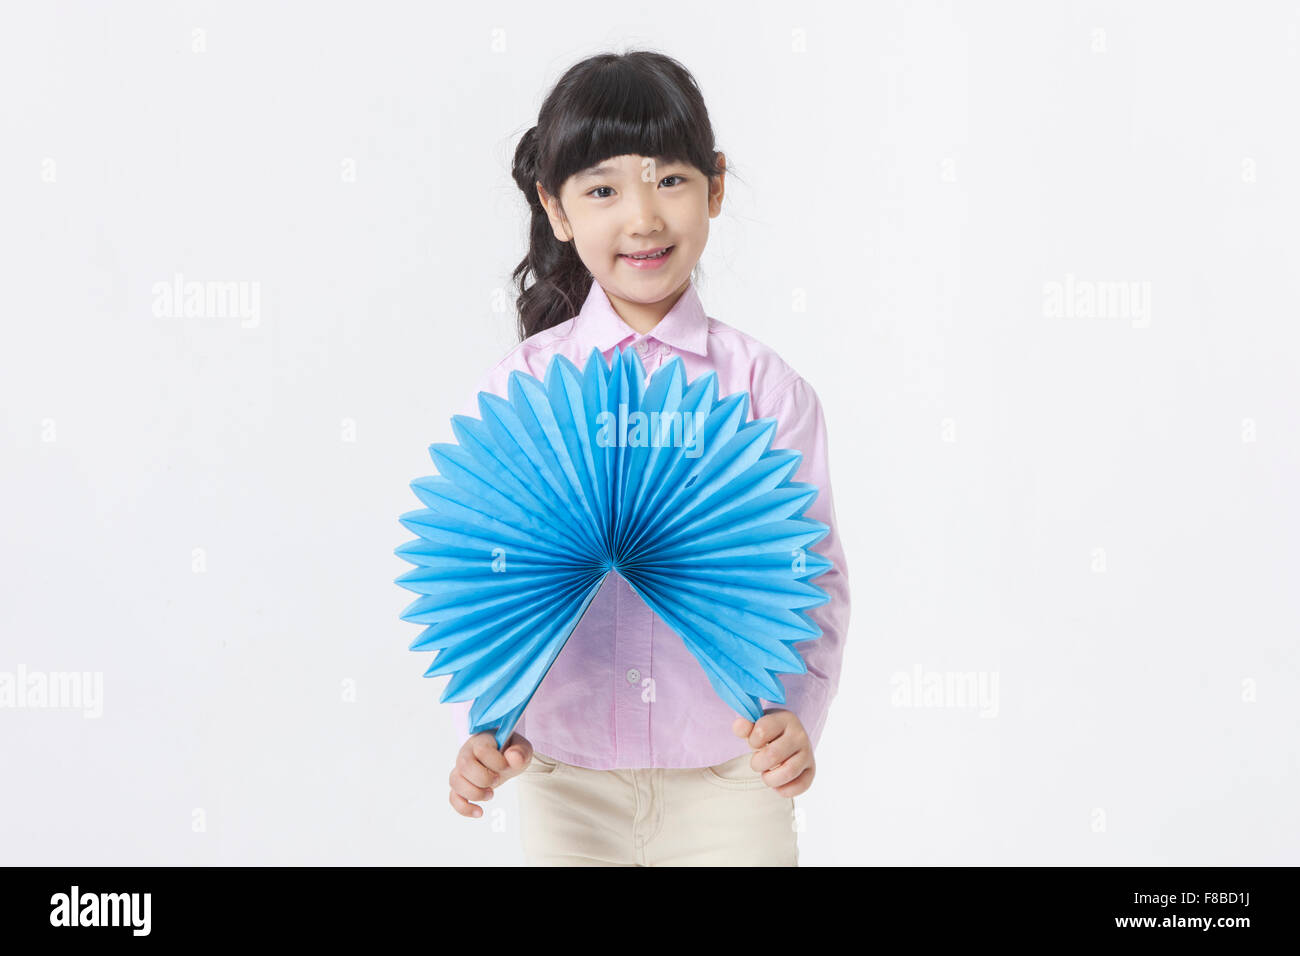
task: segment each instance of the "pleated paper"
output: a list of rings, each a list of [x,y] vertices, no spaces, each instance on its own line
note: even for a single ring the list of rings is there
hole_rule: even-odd
[[[680,356],[648,377],[636,354],[616,349],[608,366],[594,347],[583,369],[558,354],[550,362],[543,382],[518,370],[510,374],[507,398],[479,392],[479,419],[458,415],[451,420],[457,443],[434,443],[429,450],[439,474],[410,483],[424,508],[401,515],[400,522],[418,537],[394,552],[416,567],[395,581],[420,596],[400,616],[425,627],[410,649],[438,652],[424,676],[451,675],[441,702],[474,700],[469,713],[470,734],[492,729],[501,748],[609,573],[617,573],[685,643],[723,701],[751,721],[762,716],[760,698],[785,703],[780,674],[807,672],[793,644],[817,638],[822,632],[805,611],[830,599],[812,579],[830,569],[830,561],[808,549],[830,531],[825,524],[802,516],[817,494],[816,485],[791,481],[802,457],[799,450],[770,448],[778,421],[769,417],[748,422],[749,396],[744,392],[717,399],[717,373],[709,372],[688,383]]]

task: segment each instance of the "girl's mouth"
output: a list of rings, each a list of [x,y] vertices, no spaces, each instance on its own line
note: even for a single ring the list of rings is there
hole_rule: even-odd
[[[670,245],[662,250],[659,254],[648,257],[637,258],[620,253],[619,258],[632,267],[638,269],[657,269],[668,259],[675,247]]]

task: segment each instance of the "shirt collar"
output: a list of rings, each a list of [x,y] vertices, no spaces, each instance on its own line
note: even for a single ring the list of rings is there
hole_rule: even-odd
[[[703,356],[707,354],[708,320],[692,280],[688,280],[687,286],[671,309],[645,337],[654,338],[677,349]],[[603,353],[639,334],[616,313],[603,288],[593,279],[588,295],[575,321],[575,330],[582,338],[598,347]]]

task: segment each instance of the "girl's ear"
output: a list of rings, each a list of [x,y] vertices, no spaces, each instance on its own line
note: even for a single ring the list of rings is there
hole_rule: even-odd
[[[572,239],[572,235],[559,207],[558,200],[548,194],[542,184],[538,180],[536,187],[542,207],[546,212],[555,236],[560,242],[566,242]]]
[[[720,212],[725,186],[725,155],[719,151],[716,155],[718,172],[708,180],[709,188],[709,198],[708,202],[710,219],[716,217]]]

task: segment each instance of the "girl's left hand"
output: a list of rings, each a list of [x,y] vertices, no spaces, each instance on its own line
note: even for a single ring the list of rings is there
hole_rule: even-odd
[[[747,738],[748,745],[757,751],[751,759],[751,768],[760,772],[765,783],[783,797],[793,797],[807,791],[812,784],[816,768],[811,742],[800,720],[792,711],[772,708],[768,710],[755,723],[739,716],[733,723],[733,732],[738,736]]]

